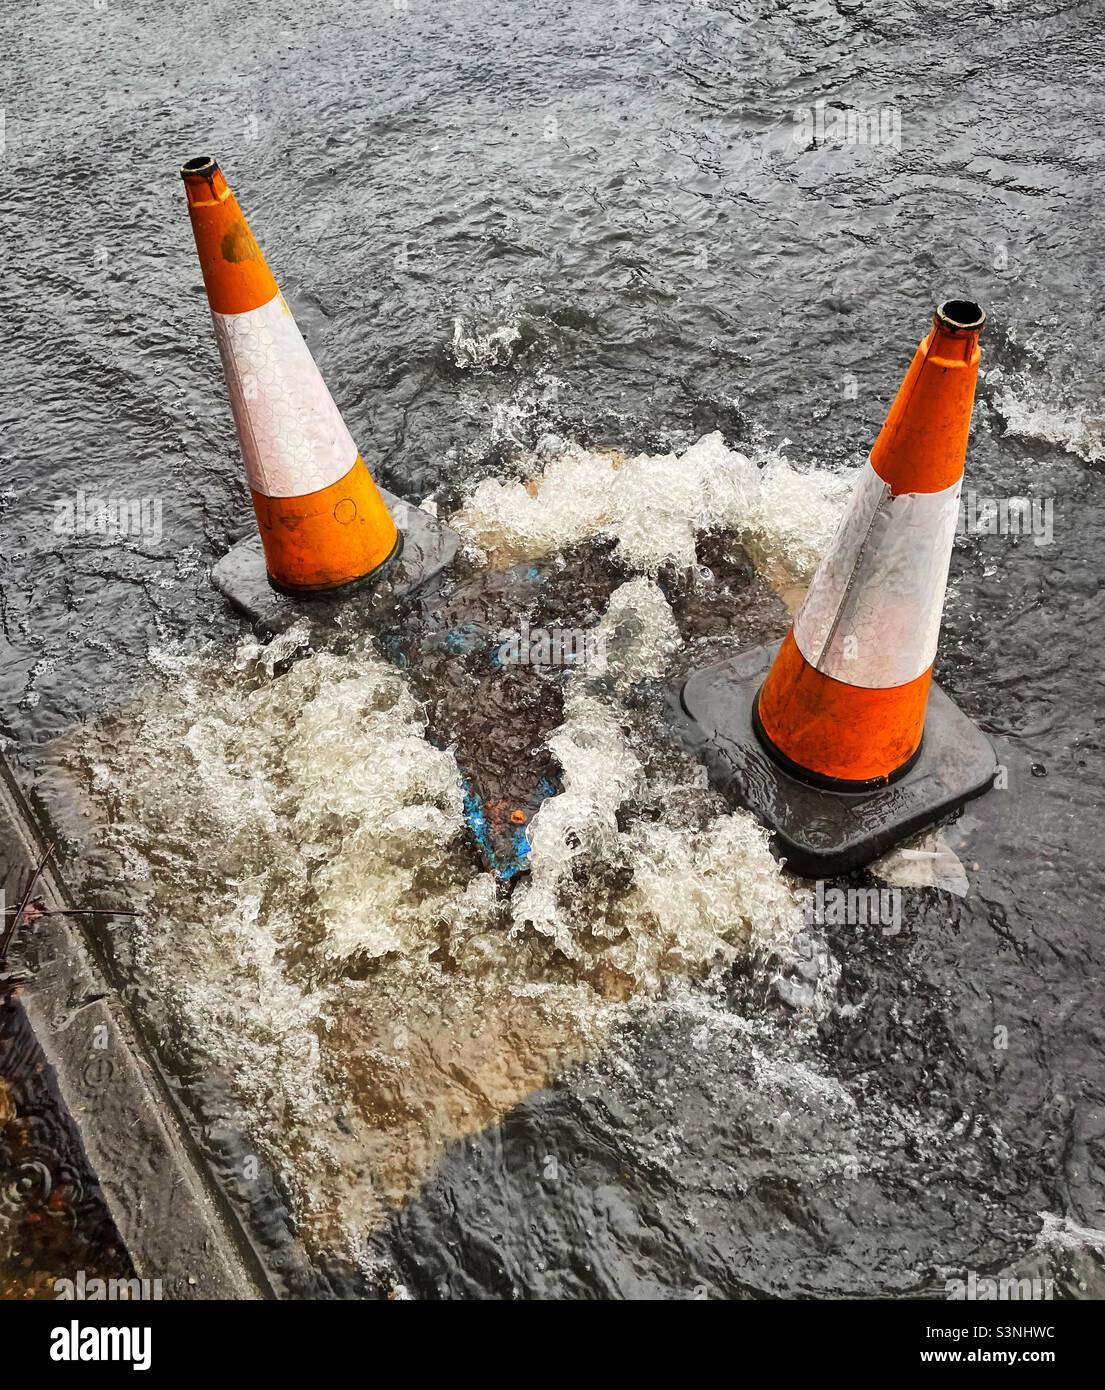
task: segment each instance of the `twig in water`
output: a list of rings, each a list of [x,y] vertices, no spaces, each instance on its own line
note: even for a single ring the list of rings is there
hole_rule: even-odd
[[[43,897],[32,897],[34,888],[56,846],[56,842],[51,842],[33,874],[18,906],[4,909],[3,916],[9,919],[0,934],[0,1004],[17,997],[29,977],[23,973],[7,970],[7,954],[15,933],[20,925],[28,925],[42,917],[53,916],[107,915],[135,917],[139,915],[137,911],[120,909],[47,909]]]
[[[40,861],[29,882],[21,900],[9,923],[0,937],[0,968],[4,967],[11,941],[30,900],[37,881],[56,848],[56,841],[52,841]]]
[[[33,920],[43,917],[59,915],[104,915],[127,916],[135,917],[140,915],[137,911],[117,909],[44,909],[37,911]],[[15,913],[19,909],[9,908],[4,910],[7,915]],[[33,900],[32,904],[36,902],[41,900]]]

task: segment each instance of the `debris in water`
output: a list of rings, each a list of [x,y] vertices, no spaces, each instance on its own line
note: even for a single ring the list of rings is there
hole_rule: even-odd
[[[969,890],[969,884],[963,864],[946,840],[942,830],[931,831],[889,851],[871,864],[868,869],[872,875],[891,886],[906,887],[934,887],[965,898]]]

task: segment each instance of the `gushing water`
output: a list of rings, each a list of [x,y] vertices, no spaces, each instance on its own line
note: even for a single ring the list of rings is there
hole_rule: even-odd
[[[639,573],[612,592],[599,626],[611,657],[601,680],[582,671],[567,676],[563,722],[547,742],[562,771],[562,792],[544,803],[529,828],[532,869],[510,895],[481,866],[464,825],[460,777],[452,750],[433,746],[406,677],[362,639],[339,651],[310,651],[307,627],[295,627],[266,647],[244,638],[230,663],[211,650],[181,658],[161,652],[162,681],[76,754],[145,910],[135,958],[176,1053],[213,1060],[229,1080],[252,1138],[280,1176],[315,1247],[354,1253],[388,1207],[414,1191],[449,1141],[484,1127],[682,979],[704,990],[737,960],[783,955],[802,924],[798,902],[756,822],[692,789],[693,765],[651,756],[661,737],[633,694],[666,671],[682,640],[656,575],[693,557],[696,532],[730,528],[777,574],[804,579],[840,507],[846,484],[836,474],[797,471],[778,457],[758,468],[712,435],[679,457],[628,459],[571,449],[524,484],[483,483],[452,520],[489,562],[541,554],[605,533],[617,535],[623,564]],[[643,798],[660,811],[633,815]]]

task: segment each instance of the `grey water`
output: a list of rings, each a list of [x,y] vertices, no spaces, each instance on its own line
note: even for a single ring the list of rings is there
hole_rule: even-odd
[[[3,754],[63,843],[65,873],[88,891],[117,883],[151,906],[144,934],[109,939],[133,1002],[202,1124],[231,1084],[240,1123],[341,1291],[425,1297],[938,1297],[969,1272],[1039,1274],[1073,1298],[1105,1293],[1101,741],[1102,366],[1102,16],[1093,4],[542,1],[511,6],[407,0],[237,7],[51,1],[4,18],[0,193],[4,238],[0,500],[0,729]],[[864,457],[936,301],[974,298],[988,313],[966,485],[982,498],[1050,501],[1051,536],[968,533],[956,544],[937,669],[944,687],[993,739],[1005,777],[945,831],[968,889],[904,888],[902,930],[826,925],[781,951],[796,889],[663,745],[649,683],[783,630],[770,563],[831,522],[846,470]],[[528,486],[562,532],[541,539],[582,624],[600,620],[623,583],[642,636],[641,680],[572,712],[559,686],[502,706],[467,700],[459,668],[430,665],[431,693],[367,650],[325,644],[281,674],[210,587],[207,570],[253,522],[176,168],[208,152],[219,159],[371,469],[391,491],[460,521],[476,576],[535,553],[494,487]],[[717,469],[789,459],[775,531],[695,538],[698,586],[679,563],[610,558],[570,487],[548,482],[560,459],[680,455],[717,431]],[[524,762],[554,739],[585,861],[503,895],[488,883],[455,809],[456,763],[489,747]],[[148,523],[122,537],[75,524],[90,497],[129,499]],[[619,514],[627,531],[679,513],[645,497]],[[418,703],[438,691],[437,747],[423,739]],[[344,758],[326,733],[341,718],[360,731]],[[417,654],[426,614],[412,614],[401,643]],[[534,738],[497,743],[513,713]]]

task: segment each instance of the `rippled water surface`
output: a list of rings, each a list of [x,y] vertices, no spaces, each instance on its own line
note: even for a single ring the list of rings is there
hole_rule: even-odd
[[[218,1178],[273,1252],[295,1231],[322,1282],[342,1293],[470,1297],[937,1296],[968,1271],[1052,1279],[1057,1295],[1105,1294],[1100,615],[1105,411],[1101,404],[1102,19],[1095,5],[886,3],[352,3],[130,7],[110,1],[4,16],[4,427],[0,442],[0,684],[4,753],[61,841],[64,872],[78,891],[133,896],[145,916],[107,942],[131,1003],[159,1048]],[[726,808],[663,734],[661,686],[691,668],[782,633],[936,300],[976,298],[989,313],[966,485],[984,497],[1050,500],[1052,537],[962,536],[955,551],[937,674],[994,741],[1006,782],[944,828],[941,885],[903,887],[901,931],[810,924],[805,885],[779,868],[755,822]],[[211,590],[208,569],[252,521],[176,167],[205,152],[218,157],[377,479],[455,525],[466,550],[445,591],[387,616],[385,640],[308,616],[266,648]],[[607,669],[497,674],[486,657],[495,634],[523,620],[601,633]],[[507,886],[486,870],[464,818],[472,778],[523,816],[532,867]],[[149,500],[147,535],[66,534],[55,522],[79,495]],[[882,110],[889,144],[797,138],[795,113]]]
[[[20,1007],[13,1005],[0,1006],[0,1299],[48,1299],[54,1296],[54,1279],[71,1278],[82,1269],[87,1280],[128,1279],[134,1274],[72,1124],[65,1117],[46,1062]]]

